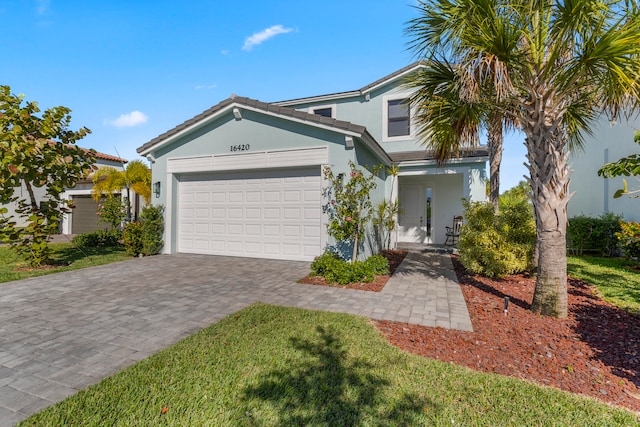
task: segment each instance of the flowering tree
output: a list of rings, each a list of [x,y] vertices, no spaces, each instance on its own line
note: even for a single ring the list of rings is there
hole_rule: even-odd
[[[370,191],[376,187],[375,176],[378,168],[374,168],[374,174],[365,174],[356,168],[355,164],[351,160],[349,164],[350,168],[349,179],[345,182],[342,174],[335,175],[329,166],[324,167],[324,176],[329,182],[329,187],[324,191],[330,201],[326,207],[326,211],[329,216],[328,233],[339,242],[345,242],[353,245],[352,262],[357,260],[358,248],[364,236],[366,224],[370,221],[372,214],[370,196]]]

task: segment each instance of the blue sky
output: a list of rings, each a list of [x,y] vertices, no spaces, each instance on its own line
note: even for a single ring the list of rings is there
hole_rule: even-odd
[[[221,101],[233,93],[268,102],[357,89],[413,62],[416,58],[405,48],[408,41],[403,32],[407,21],[415,16],[414,0],[329,0],[314,2],[296,0],[194,1],[123,1],[95,2],[51,0],[0,1],[0,20],[3,24],[3,57],[0,69],[0,84],[11,86],[13,92],[25,95],[27,100],[37,101],[42,109],[62,104],[72,109],[72,128],[87,126],[93,133],[79,142],[81,146],[130,159],[137,159],[136,147]],[[520,135],[511,135],[506,138],[502,177],[502,190],[515,185],[527,172],[523,165],[525,152]]]

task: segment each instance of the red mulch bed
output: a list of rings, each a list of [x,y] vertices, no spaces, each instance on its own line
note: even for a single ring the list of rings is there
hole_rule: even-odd
[[[469,274],[453,256],[455,269],[473,321],[474,332],[468,332],[426,327],[386,321],[374,322],[391,343],[405,350],[423,356],[466,366],[476,370],[501,374],[524,379],[572,392],[586,395],[636,411],[640,411],[640,317],[621,310],[595,296],[588,284],[575,279],[568,279],[569,317],[562,320],[536,315],[529,310],[536,280],[519,274],[501,279],[490,279]],[[504,296],[510,297],[508,316],[503,315]]]
[[[342,285],[328,282],[324,277],[318,276],[308,276],[298,281],[298,283],[317,285],[324,286],[340,287],[348,289],[352,289],[368,291],[379,292],[383,289],[391,276],[397,269],[409,251],[404,250],[385,250],[380,253],[389,261],[390,274],[386,275],[376,275],[373,281],[368,283],[354,283],[346,285]]]

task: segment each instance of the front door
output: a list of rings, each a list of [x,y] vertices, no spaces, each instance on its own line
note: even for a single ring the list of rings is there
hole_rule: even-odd
[[[398,241],[403,242],[421,243],[428,244],[433,243],[433,218],[432,211],[433,189],[426,184],[420,183],[409,183],[399,185],[399,192],[400,212],[398,220]]]

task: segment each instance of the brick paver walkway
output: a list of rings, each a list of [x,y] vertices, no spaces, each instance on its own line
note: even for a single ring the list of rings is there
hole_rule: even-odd
[[[10,426],[32,414],[104,378],[257,301],[273,304],[356,314],[372,318],[467,330],[473,327],[448,254],[410,252],[396,273],[380,293],[296,284],[297,280],[308,273],[310,263],[194,255],[165,255],[132,260],[114,264],[0,284],[0,426]]]

